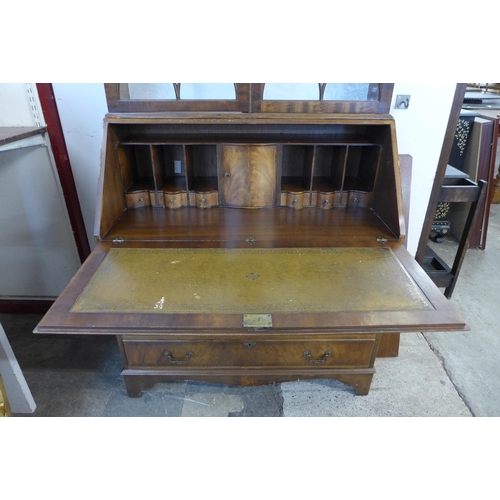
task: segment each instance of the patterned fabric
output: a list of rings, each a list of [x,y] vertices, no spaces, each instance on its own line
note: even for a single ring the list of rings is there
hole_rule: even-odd
[[[469,116],[460,116],[458,122],[448,164],[462,171],[463,168],[465,157],[470,136],[474,120],[474,115]]]

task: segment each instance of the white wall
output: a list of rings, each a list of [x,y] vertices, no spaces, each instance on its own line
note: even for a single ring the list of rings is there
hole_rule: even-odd
[[[408,154],[413,157],[410,213],[409,227],[407,231],[407,247],[412,256],[416,253],[441,150],[455,92],[456,84],[436,83],[431,84],[423,83],[396,83],[394,88],[393,99],[390,112],[396,120],[396,124],[399,154]],[[411,95],[410,105],[408,109],[396,109],[394,105],[397,94]]]
[[[36,126],[35,120],[31,111],[30,106],[25,87],[23,84],[13,83],[2,83],[0,90],[0,127],[19,126],[32,127]]]
[[[411,254],[416,252],[439,157],[454,94],[456,84],[431,83],[395,83],[391,112],[396,121],[399,153],[413,156],[410,219],[407,235],[407,247]],[[107,110],[103,84],[54,84],[54,90],[80,201],[90,243],[93,245],[93,230],[102,130],[102,120]],[[409,108],[404,110],[394,109],[394,102],[397,94],[410,94],[411,99]]]
[[[53,84],[54,92],[59,113],[80,203],[90,245],[94,248],[94,220],[102,134],[103,128],[103,119],[107,111],[107,107],[103,84],[72,84]]]

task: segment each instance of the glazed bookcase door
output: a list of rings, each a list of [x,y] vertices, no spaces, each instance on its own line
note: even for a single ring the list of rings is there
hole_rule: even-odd
[[[197,84],[163,83],[138,84],[124,83],[105,83],[105,92],[109,111],[115,113],[181,112],[191,111],[196,112],[249,112],[249,90],[250,84],[246,83],[222,84]]]
[[[252,102],[252,112],[265,113],[325,113],[358,114],[385,114],[389,112],[394,83],[361,83],[341,84],[329,83],[307,84],[261,84],[251,84]]]
[[[297,113],[385,114],[389,112],[394,83],[317,83],[303,84],[225,83],[199,84],[175,83],[106,83],[105,88],[109,111],[115,113],[186,112]]]

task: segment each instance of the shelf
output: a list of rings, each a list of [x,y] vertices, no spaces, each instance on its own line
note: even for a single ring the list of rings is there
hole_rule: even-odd
[[[356,177],[346,177],[344,181],[343,191],[357,191],[370,192],[373,190],[357,177]]]
[[[186,191],[186,180],[184,176],[177,176],[173,177],[169,177],[162,180],[158,186],[158,191],[162,191],[166,193],[177,193],[182,191]]]
[[[152,177],[142,177],[135,180],[125,191],[125,193],[133,193],[145,191],[155,191],[154,181]]]
[[[37,141],[33,142],[32,138],[40,136],[47,132],[47,126],[41,127],[0,127],[0,151],[4,151],[43,144]],[[43,141],[43,138],[38,139]]]
[[[283,176],[281,183],[281,192],[285,191],[295,193],[300,193],[309,191],[309,187],[307,186],[305,180],[300,177],[287,176]]]
[[[0,127],[0,146],[38,135],[45,134],[43,133],[47,132],[47,127]]]
[[[214,176],[200,176],[194,178],[191,186],[189,189],[189,191],[201,193],[206,193],[213,192],[217,191],[217,183],[218,179]]]
[[[245,210],[216,207],[209,210],[199,210],[193,207],[174,210],[156,210],[150,207],[139,210],[127,210],[121,214],[111,229],[103,239],[112,240],[117,237],[122,237],[128,240],[169,241],[170,246],[187,246],[204,244],[208,246],[217,247],[226,245],[248,247],[247,239],[250,235],[255,238],[257,247],[275,247],[284,246],[303,247],[314,246],[318,247],[341,246],[370,246],[380,237],[388,238],[389,244],[398,242],[398,238],[392,234],[376,213],[371,210],[362,208],[349,208],[326,210],[318,210],[314,208],[305,208],[301,210],[292,210],[286,207],[265,208],[256,210]]]
[[[312,191],[315,191],[325,193],[331,193],[336,191],[340,191],[340,187],[334,183],[334,182],[331,178],[323,176],[318,176],[313,178]]]

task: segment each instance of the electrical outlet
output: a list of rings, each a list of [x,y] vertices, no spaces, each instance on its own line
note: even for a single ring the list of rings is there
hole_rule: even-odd
[[[179,160],[174,160],[174,173],[177,174],[181,174],[181,161]]]
[[[407,109],[409,106],[411,95],[397,95],[396,97],[395,108],[398,109]]]

